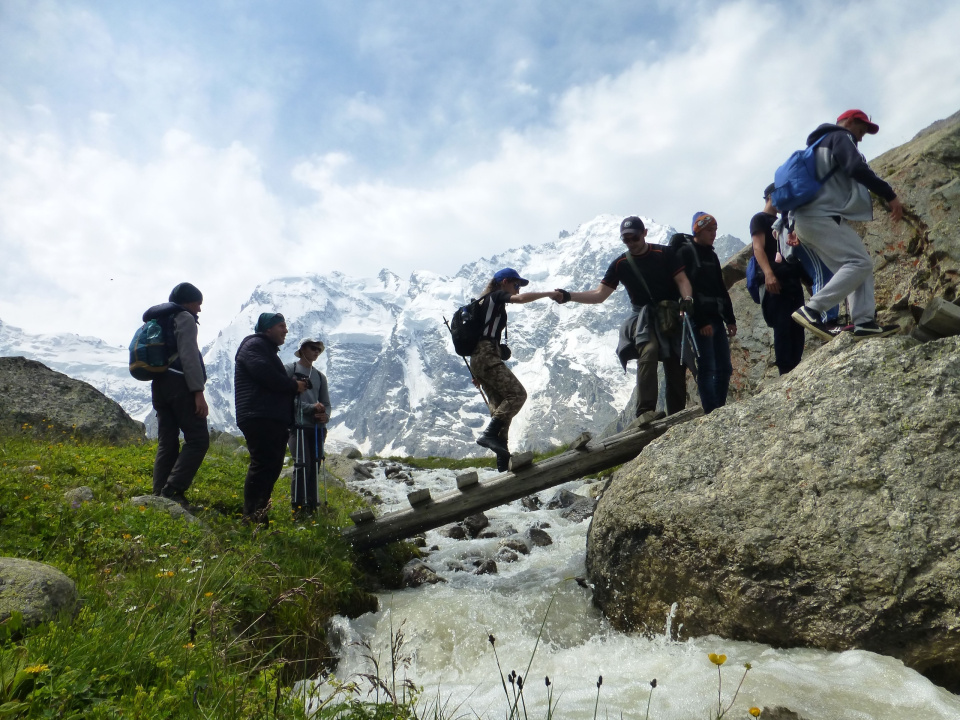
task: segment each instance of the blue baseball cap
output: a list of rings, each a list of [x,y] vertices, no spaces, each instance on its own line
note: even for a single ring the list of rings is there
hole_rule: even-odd
[[[496,272],[493,279],[497,282],[501,282],[507,279],[515,279],[521,287],[528,285],[529,281],[521,277],[515,269],[511,268],[504,268]]]

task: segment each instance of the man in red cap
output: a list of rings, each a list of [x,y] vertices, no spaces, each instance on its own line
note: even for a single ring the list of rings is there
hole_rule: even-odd
[[[795,321],[822,339],[829,340],[833,336],[821,322],[821,313],[848,297],[855,337],[882,337],[899,331],[897,325],[881,327],[876,323],[873,272],[873,260],[860,237],[847,222],[873,220],[872,192],[888,202],[893,222],[899,222],[904,210],[892,187],[874,173],[856,147],[866,134],[876,134],[880,128],[862,110],[848,110],[838,117],[836,124],[824,123],[807,137],[807,147],[819,141],[815,151],[817,176],[826,180],[813,200],[794,211],[795,231],[800,242],[814,251],[835,275],[792,316]]]

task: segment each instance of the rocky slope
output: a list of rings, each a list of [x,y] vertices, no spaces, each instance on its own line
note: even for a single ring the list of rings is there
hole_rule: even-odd
[[[845,336],[809,356],[790,375],[768,384],[757,396],[723,408],[700,420],[673,428],[618,474],[600,500],[588,539],[587,565],[597,602],[620,630],[659,627],[674,602],[684,635],[712,635],[784,646],[810,646],[836,650],[860,648],[892,655],[944,682],[960,683],[960,555],[960,337],[923,344],[906,337],[856,343]]]
[[[0,430],[26,430],[34,434],[55,438],[72,436],[86,440],[99,440],[115,444],[141,443],[145,438],[143,425],[129,417],[119,405],[88,384],[47,368],[41,363],[20,357],[1,357],[0,362]]]

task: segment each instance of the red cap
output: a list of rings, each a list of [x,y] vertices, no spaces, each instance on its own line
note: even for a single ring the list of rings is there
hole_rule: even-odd
[[[837,119],[837,123],[847,119],[856,119],[862,121],[867,127],[866,132],[870,134],[877,134],[879,130],[879,126],[871,121],[870,120],[866,113],[858,109],[851,109],[841,114]]]

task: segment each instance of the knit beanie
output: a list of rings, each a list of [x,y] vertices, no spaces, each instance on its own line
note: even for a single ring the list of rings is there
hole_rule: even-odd
[[[716,219],[710,214],[703,212],[698,212],[693,215],[692,224],[692,232],[695,236],[700,231],[717,225]]]
[[[285,319],[283,315],[279,313],[261,313],[253,331],[259,333],[264,332],[274,326],[285,321]]]
[[[169,296],[169,301],[178,304],[182,305],[186,303],[202,302],[203,298],[201,291],[195,286],[188,282],[183,282],[174,287]]]

